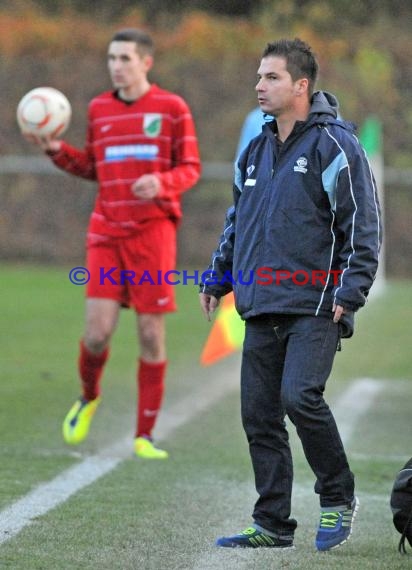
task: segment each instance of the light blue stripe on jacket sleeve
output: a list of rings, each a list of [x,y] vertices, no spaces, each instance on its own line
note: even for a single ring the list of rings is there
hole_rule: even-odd
[[[242,192],[243,186],[243,179],[241,171],[237,163],[235,164],[234,175],[234,183],[240,192]]]
[[[336,190],[338,177],[341,170],[349,166],[345,152],[340,152],[327,168],[323,171],[322,176],[322,181],[325,192],[327,193],[332,210],[335,211],[336,209]]]

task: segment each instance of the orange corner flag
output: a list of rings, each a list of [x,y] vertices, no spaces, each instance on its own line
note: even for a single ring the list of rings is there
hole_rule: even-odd
[[[244,325],[235,308],[233,293],[230,293],[223,298],[214,323],[201,353],[200,361],[202,365],[209,365],[213,364],[218,360],[227,356],[240,349],[243,343],[244,335]]]

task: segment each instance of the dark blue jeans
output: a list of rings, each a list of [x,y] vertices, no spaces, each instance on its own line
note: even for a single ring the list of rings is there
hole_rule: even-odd
[[[243,349],[241,379],[241,406],[243,426],[247,436],[255,477],[256,489],[259,495],[254,509],[253,518],[257,524],[281,536],[293,536],[297,523],[290,517],[293,474],[292,458],[284,419],[286,413],[296,428],[307,460],[316,477],[315,492],[319,494],[321,507],[334,506],[350,503],[354,494],[354,481],[334,418],[323,397],[326,380],[330,374],[339,339],[339,325],[324,317],[288,315],[263,315],[246,321],[246,333]]]

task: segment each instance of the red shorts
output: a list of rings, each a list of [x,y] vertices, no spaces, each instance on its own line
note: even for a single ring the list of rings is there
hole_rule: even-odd
[[[175,269],[176,259],[176,225],[168,219],[157,219],[146,224],[140,232],[129,238],[110,238],[103,243],[87,247],[87,267],[90,273],[86,294],[90,298],[101,298],[117,300],[124,307],[133,306],[137,313],[162,313],[176,310],[174,287],[169,281],[173,282],[173,278],[168,279],[167,272]]]

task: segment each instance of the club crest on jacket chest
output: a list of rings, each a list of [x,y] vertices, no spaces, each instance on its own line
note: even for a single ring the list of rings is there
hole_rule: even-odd
[[[302,156],[297,159],[295,164],[294,167],[294,171],[306,174],[307,170],[308,161],[306,157]]]

